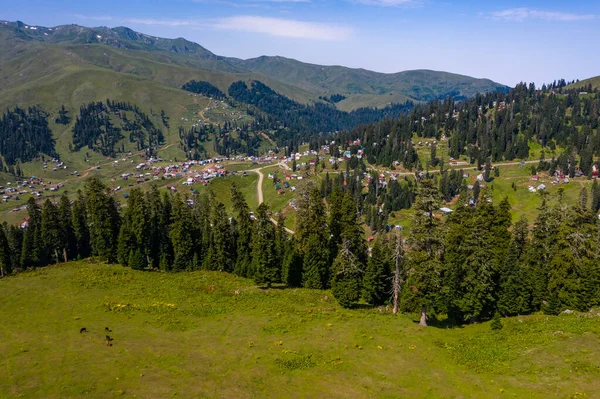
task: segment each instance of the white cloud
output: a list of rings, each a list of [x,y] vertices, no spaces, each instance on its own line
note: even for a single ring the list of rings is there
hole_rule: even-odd
[[[343,40],[349,38],[352,34],[352,30],[348,27],[332,24],[317,22],[308,22],[289,19],[243,15],[219,19],[215,22],[208,25],[214,29],[241,31],[267,34],[273,36],[310,39],[321,40]]]
[[[310,0],[255,0],[253,1],[262,2],[281,3],[308,3],[312,1]]]
[[[124,19],[120,21],[127,23],[143,25],[160,26],[168,26],[172,27],[183,26],[195,26],[199,24],[199,21],[189,20],[165,19],[158,19],[136,18],[131,18],[127,19]]]
[[[281,37],[297,38],[319,40],[344,40],[350,37],[354,31],[349,27],[332,23],[298,21],[298,20],[245,15],[208,20],[204,19],[169,19],[147,18],[127,18],[123,19],[88,16],[77,16],[82,19],[93,20],[111,20],[117,23],[123,24],[157,26],[176,27],[188,27],[192,29],[202,28],[259,33]]]
[[[422,4],[422,0],[350,0],[351,2],[358,3],[366,5],[378,6],[389,7],[401,7],[414,6],[418,6]]]
[[[81,19],[99,21],[111,21],[114,19],[110,16],[105,16],[99,15],[93,16],[89,16],[78,14],[76,14],[72,15],[76,18]]]
[[[578,14],[562,12],[549,11],[545,11],[526,8],[513,8],[496,12],[492,12],[491,16],[496,19],[521,22],[528,19],[540,19],[550,21],[570,22],[575,21],[589,20],[597,18],[597,16],[592,14]]]
[[[282,4],[287,3],[309,3],[313,0],[191,0],[195,3],[216,4],[225,5],[238,8],[253,7],[268,7],[269,3],[275,4],[276,3]]]

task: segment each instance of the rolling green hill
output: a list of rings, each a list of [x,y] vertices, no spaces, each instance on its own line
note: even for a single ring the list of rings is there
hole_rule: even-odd
[[[347,98],[333,106],[343,111],[350,111],[363,107],[383,107],[391,103],[418,102],[447,95],[466,96],[478,91],[493,90],[503,87],[490,81],[434,71],[412,71],[395,74],[384,74],[335,66],[330,67],[308,64],[280,57],[263,57],[247,60],[221,57],[195,43],[182,39],[165,39],[135,32],[127,28],[90,28],[74,25],[66,25],[49,28],[17,22],[0,21],[0,105],[3,109],[36,105],[49,114],[48,120],[56,142],[56,149],[62,160],[74,167],[83,167],[83,154],[69,151],[75,118],[82,104],[108,100],[129,102],[139,107],[145,114],[155,116],[164,110],[172,122],[170,126],[162,128],[169,157],[183,158],[184,154],[179,147],[179,127],[190,129],[194,123],[224,123],[228,121],[251,122],[243,103],[239,109],[232,109],[206,97],[184,91],[180,87],[191,80],[209,82],[225,94],[234,81],[259,81],[277,93],[301,104],[324,103],[319,97],[325,95],[342,94]],[[53,122],[63,104],[73,119],[69,125],[58,125]],[[92,155],[89,162],[101,161]],[[214,144],[208,144],[206,148],[210,153]]]
[[[101,27],[91,28],[74,25],[67,25],[50,28],[27,25],[21,22],[11,22],[1,21],[0,26],[0,61],[4,69],[17,72],[10,79],[4,78],[4,83],[13,87],[30,80],[29,74],[23,74],[15,58],[23,57],[29,61],[26,66],[36,72],[50,72],[68,64],[90,65],[113,70],[117,72],[138,75],[169,86],[178,87],[191,79],[207,81],[225,92],[229,84],[238,80],[259,80],[286,96],[300,102],[319,101],[318,97],[325,94],[342,94],[348,97],[339,108],[349,110],[365,106],[384,106],[392,102],[403,102],[408,99],[418,102],[451,95],[460,98],[472,96],[477,92],[505,89],[503,85],[484,79],[480,79],[444,72],[421,70],[386,74],[337,66],[324,66],[306,63],[278,56],[270,57],[266,56],[245,60],[218,56],[198,44],[182,39],[164,39],[136,32],[124,27],[112,28]],[[67,52],[68,57],[61,56],[59,60],[45,53],[42,59],[32,58],[32,52],[38,53],[48,48],[57,48]]]
[[[389,103],[389,95],[402,95],[417,101],[427,101],[450,95],[457,97],[469,97],[479,92],[502,90],[507,87],[487,79],[476,79],[471,77],[444,72],[425,70],[406,71],[392,74],[377,73],[363,69],[354,69],[341,66],[326,66],[304,63],[295,60],[277,56],[273,57],[262,56],[254,59],[231,61],[236,65],[287,83],[295,85],[307,91],[315,93],[338,93],[350,97],[358,95],[377,95],[380,101],[375,103],[371,102],[360,103],[356,106],[380,105]]]
[[[304,289],[260,289],[249,280],[218,272],[158,273],[135,271],[123,267],[85,261],[53,266],[1,279],[0,324],[0,396],[8,398],[122,397],[157,398],[280,398],[284,397],[373,398],[409,397],[414,398],[578,398],[593,397],[599,388],[598,375],[599,330],[598,311],[551,316],[539,315],[503,319],[504,329],[492,332],[488,322],[454,329],[419,326],[410,315],[393,316],[389,311],[372,308],[345,310],[323,291]],[[107,347],[104,336],[113,338]]]

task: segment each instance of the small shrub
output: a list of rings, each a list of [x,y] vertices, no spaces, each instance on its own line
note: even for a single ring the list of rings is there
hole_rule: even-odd
[[[496,312],[493,317],[490,325],[492,330],[501,330],[503,327],[501,320],[500,314],[497,312]]]
[[[293,357],[288,359],[276,359],[275,361],[280,367],[290,371],[301,369],[303,370],[312,368],[317,365],[313,360],[311,354],[307,355],[298,355],[292,354]]]

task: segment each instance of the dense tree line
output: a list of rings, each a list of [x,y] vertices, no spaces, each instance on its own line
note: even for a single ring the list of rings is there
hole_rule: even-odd
[[[187,82],[181,86],[182,89],[190,92],[200,94],[212,98],[219,100],[222,100],[226,98],[226,95],[216,87],[210,83],[205,81],[198,81],[192,80]]]
[[[188,198],[180,194],[160,193],[155,187],[146,193],[133,189],[122,212],[109,190],[97,179],[90,179],[73,202],[64,195],[56,205],[48,200],[40,207],[32,198],[28,203],[29,222],[25,228],[4,225],[0,232],[0,261],[2,276],[16,271],[71,259],[93,256],[139,269],[151,268],[166,271],[219,270],[254,279],[257,284],[269,286],[275,283],[315,289],[330,289],[342,306],[352,307],[361,300],[374,306],[388,302],[393,281],[398,281],[400,309],[411,312],[420,311],[424,305],[432,315],[444,314],[458,324],[490,319],[496,312],[506,315],[526,314],[540,310],[552,314],[568,309],[585,310],[600,304],[600,224],[591,209],[587,191],[582,190],[580,203],[572,207],[564,204],[560,190],[555,199],[545,196],[530,234],[527,221],[523,218],[511,226],[510,205],[507,200],[492,204],[485,189],[476,205],[467,205],[465,190],[461,191],[456,211],[444,220],[437,214],[442,198],[436,181],[427,179],[417,181],[414,218],[409,238],[399,241],[381,231],[368,248],[355,195],[345,186],[334,185],[326,199],[318,187],[308,183],[300,192],[294,236],[285,232],[283,218],[279,215],[277,225],[271,222],[272,215],[265,203],[259,206],[253,219],[243,195],[232,185],[233,214],[228,214],[224,206],[210,192]],[[398,265],[396,279],[390,279],[394,265]],[[395,241],[401,243],[401,251],[393,249]]]
[[[280,146],[290,146],[291,141],[304,140],[315,134],[322,134],[351,129],[362,123],[370,123],[378,121],[386,117],[395,117],[405,113],[413,107],[413,103],[395,104],[380,109],[370,108],[361,108],[351,112],[340,111],[332,105],[318,102],[312,105],[301,104],[275,92],[269,87],[258,81],[252,81],[250,87],[243,81],[233,82],[228,90],[229,96],[240,103],[249,104],[264,113],[261,126],[266,129],[274,130],[277,141]]]
[[[0,120],[0,152],[7,167],[6,169],[2,163],[3,169],[15,174],[15,170],[10,168],[19,162],[30,162],[41,154],[45,154],[49,156],[59,158],[55,150],[55,141],[47,122],[48,114],[37,107],[29,107],[27,110],[16,106],[14,109],[5,111]]]
[[[189,159],[199,159],[208,158],[209,154],[206,148],[206,143],[210,141],[214,142],[213,148],[216,153],[229,157],[240,154],[257,155],[263,139],[259,132],[258,126],[255,123],[238,125],[236,121],[231,122],[226,122],[221,125],[213,124],[199,124],[187,129],[183,127],[179,127],[180,145],[183,151],[185,151]]]
[[[333,103],[337,103],[347,98],[347,97],[341,94],[333,94],[329,96],[319,96],[319,100],[320,99],[327,102]]]
[[[100,102],[90,103],[81,107],[73,129],[73,148],[77,151],[86,146],[90,149],[100,153],[105,156],[116,156],[117,152],[125,152],[125,147],[123,143],[119,147],[119,143],[124,137],[123,132],[129,133],[128,137],[129,143],[134,143],[137,150],[156,147],[164,142],[164,136],[161,130],[155,126],[150,117],[139,109],[137,105],[126,102],[118,102],[107,99],[106,103]],[[165,117],[163,112],[162,119],[163,123],[167,123]],[[129,119],[132,114],[134,119]],[[127,112],[130,112],[129,118]]]
[[[320,183],[320,195],[330,203],[333,193],[346,192],[354,199],[356,208],[359,215],[372,232],[381,232],[389,228],[388,223],[388,217],[394,212],[411,207],[414,201],[416,187],[412,178],[398,178],[386,177],[374,171],[367,173],[365,164],[360,160],[355,168],[351,170],[349,162],[345,172],[335,174],[333,179],[328,172]],[[366,193],[363,191],[366,184]]]

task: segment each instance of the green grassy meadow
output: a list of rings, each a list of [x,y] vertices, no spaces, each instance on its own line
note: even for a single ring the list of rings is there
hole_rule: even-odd
[[[173,274],[134,271],[120,266],[83,261],[53,266],[0,280],[0,398],[110,398],[114,397],[161,398],[280,398],[284,397],[385,398],[567,398],[594,397],[600,386],[599,311],[551,316],[537,315],[504,319],[502,331],[492,331],[488,323],[448,329],[433,326],[420,328],[412,315],[395,315],[367,307],[353,310],[342,310],[328,292],[303,289],[261,289],[248,280],[217,272],[196,272]],[[104,328],[110,327],[113,346],[106,346]],[[79,333],[80,327],[87,327],[88,333]]]

